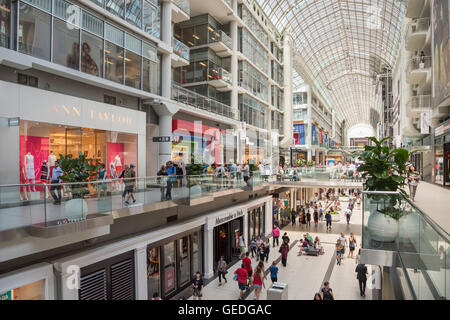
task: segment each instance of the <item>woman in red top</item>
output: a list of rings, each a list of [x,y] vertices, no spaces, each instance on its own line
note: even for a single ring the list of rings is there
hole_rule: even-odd
[[[263,270],[262,272],[261,268],[257,267],[254,272],[253,281],[253,285],[255,289],[255,300],[259,300],[260,295],[262,287],[263,285],[265,289],[265,287],[263,275]]]

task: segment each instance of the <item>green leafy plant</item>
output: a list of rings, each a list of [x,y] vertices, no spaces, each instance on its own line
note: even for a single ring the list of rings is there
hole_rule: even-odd
[[[188,175],[201,175],[203,171],[203,165],[199,163],[194,163],[194,159],[192,159],[191,163],[187,165],[186,171],[188,172]]]
[[[60,166],[63,172],[61,179],[63,182],[70,183],[75,183],[86,182],[90,180],[96,180],[97,175],[100,168],[100,166],[94,165],[92,159],[86,157],[83,153],[79,152],[79,158],[74,158],[70,155],[64,155],[60,154]],[[87,184],[82,183],[80,184],[74,184],[71,186],[72,190],[72,194],[74,198],[80,198],[89,193],[88,186]]]
[[[304,167],[306,164],[306,160],[302,159],[298,159],[296,162],[296,164],[300,167]]]
[[[314,166],[314,162],[312,161],[308,161],[306,164],[307,167],[313,167]]]
[[[358,167],[358,172],[362,172],[362,178],[365,179],[364,185],[364,189],[368,191],[388,191],[399,192],[408,197],[407,193],[403,189],[406,179],[406,165],[412,153],[407,150],[402,148],[390,149],[386,146],[383,146],[383,143],[392,137],[387,137],[379,141],[374,137],[368,138],[376,145],[372,146],[366,145],[361,153],[359,153],[359,157],[364,163]],[[400,197],[393,195],[368,195],[373,199],[377,201],[383,200],[389,204],[386,207],[379,211],[397,220],[403,215],[403,211],[394,208]]]

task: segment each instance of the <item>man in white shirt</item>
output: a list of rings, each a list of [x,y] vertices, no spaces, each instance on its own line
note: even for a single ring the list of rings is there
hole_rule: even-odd
[[[352,213],[353,212],[349,209],[351,208],[347,208],[344,212],[346,217],[347,223],[348,224],[349,224]]]
[[[242,175],[241,171],[242,173],[242,167],[240,163],[237,163],[236,166],[236,176],[238,180],[241,180]]]
[[[345,249],[347,245],[347,241],[345,237],[343,232],[341,232],[341,234],[339,238],[338,239],[340,240],[343,247],[342,254],[342,259],[344,259]]]
[[[244,170],[244,173],[243,174],[245,183],[248,185],[248,182],[250,174],[250,169],[248,164],[246,163],[243,170]]]

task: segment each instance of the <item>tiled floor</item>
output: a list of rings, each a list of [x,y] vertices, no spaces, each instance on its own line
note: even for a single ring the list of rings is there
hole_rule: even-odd
[[[312,300],[315,293],[319,291],[324,281],[329,280],[336,300],[352,299],[350,300],[371,299],[370,290],[366,289],[366,298],[361,298],[355,272],[356,264],[354,259],[345,258],[342,266],[335,266],[334,258],[335,243],[340,232],[344,232],[347,239],[351,231],[355,234],[358,245],[361,240],[361,226],[362,220],[361,211],[355,208],[350,225],[347,225],[343,214],[341,212],[341,222],[335,222],[331,232],[326,231],[325,222],[320,222],[317,228],[313,225],[308,229],[299,225],[285,227],[282,232],[288,232],[291,242],[300,239],[305,232],[309,232],[313,238],[318,235],[324,247],[325,254],[317,257],[304,255],[298,257],[298,243],[289,251],[286,269],[279,263],[278,281],[288,283],[288,300]],[[234,271],[240,266],[236,264],[229,269],[227,276],[229,282],[218,287],[218,277],[210,282],[204,289],[203,300],[237,300],[239,296],[239,290],[236,282],[232,280]],[[267,296],[267,288],[271,286],[270,274],[265,281],[266,289],[262,289],[260,299],[265,300]],[[270,251],[269,263],[265,265],[266,270],[272,261],[280,256],[277,249]],[[254,300],[254,291],[252,291],[246,300]],[[326,280],[327,271],[331,265],[332,271]],[[256,259],[252,259],[252,266],[256,266]],[[342,202],[342,208],[346,209],[346,204]]]

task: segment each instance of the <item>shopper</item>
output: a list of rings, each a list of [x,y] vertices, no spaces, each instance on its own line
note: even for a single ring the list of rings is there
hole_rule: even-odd
[[[315,227],[319,226],[318,225],[319,217],[319,213],[317,209],[315,209],[314,212],[314,219]]]
[[[106,197],[107,193],[107,183],[105,182],[98,182],[98,196],[99,198],[102,196],[102,192],[105,197]],[[105,164],[101,164],[101,167],[98,173],[98,179],[99,181],[103,181],[106,180],[107,176]]]
[[[289,245],[290,240],[286,232],[285,232],[282,238],[283,243],[285,243]]]
[[[322,297],[321,293],[319,292],[320,293],[315,293],[313,301],[314,300],[323,300]]]
[[[342,254],[342,259],[344,259],[345,250],[347,246],[347,238],[346,240],[345,236],[343,232],[341,232],[339,239],[341,242],[342,247],[343,245]]]
[[[334,300],[334,295],[332,290],[329,286],[329,282],[327,281],[324,282],[324,286],[321,290],[321,294],[322,300]]]
[[[154,291],[153,296],[151,300],[162,300],[162,299],[159,294],[158,292],[155,292]]]
[[[349,240],[349,252],[348,256],[349,258],[353,258],[353,254],[357,245],[357,243],[353,233],[351,233],[348,242]]]
[[[256,237],[252,237],[250,244],[250,249],[252,256],[253,259],[256,254],[257,254],[256,250],[257,246],[257,242],[255,238]]]
[[[263,273],[265,272],[260,268],[256,268],[254,273],[253,280],[253,285],[255,289],[255,296],[254,300],[259,300],[260,295],[262,287],[266,288],[265,287],[264,278]]]
[[[331,211],[327,211],[325,215],[325,216],[327,231],[331,231],[332,222],[332,218],[330,212]]]
[[[219,261],[218,262],[217,266],[219,281],[219,286],[221,286],[222,285],[221,280],[222,276],[226,284],[227,282],[227,280],[225,276],[227,272],[227,264],[223,256],[221,256]]]
[[[349,224],[352,213],[351,209],[350,208],[349,206],[345,211],[344,213],[345,213],[347,224]]]
[[[271,266],[269,268],[272,283],[277,282],[278,280],[278,272],[279,270],[277,266],[276,265],[276,261],[273,261]]]
[[[264,245],[264,253],[265,261],[268,262],[268,258],[270,253],[270,243],[269,239],[266,239],[266,241]]]
[[[243,173],[244,181],[248,187],[249,183],[249,181],[248,183],[250,176],[250,168],[248,164],[249,163],[246,163],[243,169],[244,172]]]
[[[240,296],[239,300],[242,300],[243,298],[244,291],[246,290],[247,286],[247,281],[249,277],[247,269],[245,267],[244,263],[242,263],[240,268],[239,268],[234,272],[235,276],[234,279],[238,281],[238,287],[240,291]]]
[[[244,237],[242,233],[240,233],[239,238],[240,257],[240,258],[244,257],[246,246]]]
[[[288,254],[289,251],[289,247],[288,242],[284,241],[283,240],[283,244],[280,247],[279,251],[281,254],[281,258],[282,264],[285,268],[286,267]]]
[[[292,226],[294,226],[296,222],[296,213],[293,209],[291,213],[291,218]]]
[[[176,174],[176,170],[174,166],[173,165],[172,161],[168,161],[166,164],[166,171],[168,176],[169,176],[167,180],[166,199],[167,200],[171,200],[172,198],[172,193],[171,195],[172,188],[173,182],[174,184]]]
[[[196,300],[201,300],[202,296],[203,286],[203,280],[202,280],[200,272],[196,272],[196,276],[194,280],[192,281],[193,293],[193,299]]]
[[[167,168],[163,165],[157,173],[158,179],[157,177],[157,182],[160,187],[161,201],[165,201],[166,200],[165,193],[165,189],[167,185],[167,180],[166,176],[168,175],[166,169]]]
[[[256,259],[262,262],[264,261],[265,257],[265,247],[264,243],[261,243],[260,247],[258,249],[258,254],[259,252],[258,257],[260,259]]]
[[[342,240],[338,239],[336,245],[336,259],[337,265],[341,265],[342,255],[343,245],[342,247],[341,241]]]
[[[63,172],[61,168],[60,169],[60,165],[59,161],[55,161],[55,166],[52,171],[52,175],[51,182],[50,192],[54,200],[54,204],[57,205],[61,204],[61,198],[62,200],[61,191],[61,187],[60,183],[63,181],[59,177],[63,176]],[[54,190],[56,189],[57,193],[56,195]]]
[[[310,209],[306,215],[306,223],[308,228],[310,228],[311,218],[311,210],[313,209]]]
[[[412,201],[416,201],[414,200],[419,181],[419,176],[415,169],[412,165],[408,167],[407,174],[407,179],[410,193],[410,197]]]
[[[250,258],[249,257],[249,252],[247,252],[245,257],[242,260],[243,265],[247,272],[249,278],[251,278],[252,274],[252,267],[251,263],[252,263]]]
[[[361,297],[365,297],[365,292],[367,277],[366,275],[368,274],[366,265],[364,264],[358,264],[355,270],[356,273],[357,271],[357,278],[359,283],[360,293]]]
[[[133,193],[136,183],[136,172],[134,171],[135,165],[131,162],[130,166],[125,173],[125,188],[124,192],[125,196],[125,204],[129,205],[130,204],[129,200],[132,199],[135,204],[136,200]]]
[[[257,261],[259,260],[261,253],[261,246],[263,245],[263,241],[261,237],[262,236],[258,236],[257,241]]]
[[[273,247],[275,247],[275,241],[277,246],[279,245],[279,241],[280,229],[278,226],[279,225],[275,225],[272,231],[273,239]]]

